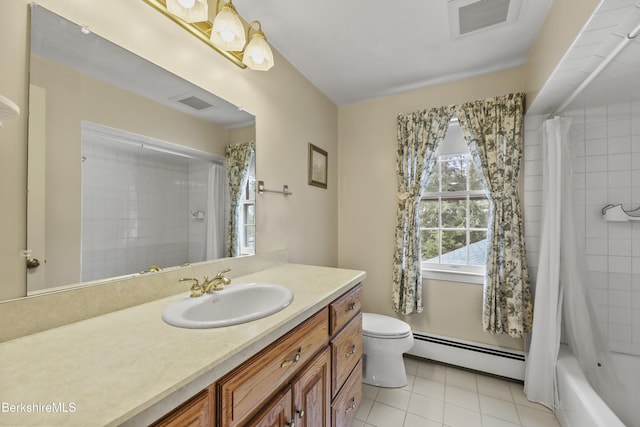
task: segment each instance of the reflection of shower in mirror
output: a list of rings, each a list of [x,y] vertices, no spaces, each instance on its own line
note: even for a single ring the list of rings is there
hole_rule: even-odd
[[[195,211],[191,211],[191,214],[194,219],[199,220],[204,220],[205,216],[205,212],[199,209]]]
[[[83,157],[92,159],[82,167],[82,252],[81,273],[83,281],[126,275],[134,271],[143,271],[149,265],[171,266],[198,262],[221,256],[224,252],[224,241],[213,228],[225,228],[225,205],[217,206],[208,199],[217,197],[214,193],[226,191],[226,182],[217,183],[209,178],[211,168],[225,166],[222,158],[120,130],[83,121],[82,126],[82,149]],[[221,224],[208,224],[202,206],[212,206],[217,210],[211,219]]]

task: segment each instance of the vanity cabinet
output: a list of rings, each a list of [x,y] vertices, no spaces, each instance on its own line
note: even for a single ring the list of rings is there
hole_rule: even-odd
[[[300,374],[293,383],[293,403],[294,413],[293,415],[296,427],[323,427],[329,425],[331,415],[330,411],[331,397],[330,393],[331,375],[331,359],[330,350],[327,346]]]
[[[244,425],[251,427],[282,427],[286,426],[305,427],[327,427],[330,423],[330,359],[330,351],[328,347],[322,351],[295,377],[293,381],[277,394],[275,398],[260,410],[253,420]]]
[[[358,313],[331,341],[332,365],[332,397],[335,398],[347,379],[362,357],[362,314]]]
[[[357,314],[361,312],[362,298],[362,285],[359,284],[334,301],[329,305],[330,315],[330,333],[333,337],[337,333]]]
[[[292,408],[291,404],[292,398],[292,390],[291,385],[282,390],[267,404],[261,410],[256,417],[245,425],[247,427],[280,427],[289,426],[293,427],[292,414]]]
[[[329,305],[330,315],[330,328],[332,336],[330,343],[332,358],[332,386],[331,427],[349,427],[354,419],[361,402],[362,390],[362,317],[361,309],[362,293],[362,285],[358,285]]]
[[[332,427],[347,427],[351,426],[360,405],[362,394],[362,361],[359,361],[345,383],[343,388],[334,401],[331,407],[332,409]]]
[[[284,385],[290,382],[294,375],[322,349],[327,347],[329,338],[328,331],[328,310],[324,308],[290,332],[224,377],[218,382],[217,389],[219,398],[218,407],[220,419],[220,425],[224,427],[233,427],[241,425],[248,420],[262,407],[265,400]]]
[[[207,389],[160,420],[156,426],[204,426],[235,427],[239,426],[262,427],[347,427],[351,425],[360,404],[362,391],[361,284],[346,293],[223,377]]]
[[[213,408],[215,401],[213,397],[214,390],[211,386],[198,394],[152,425],[152,427],[205,427],[213,425],[215,418]]]

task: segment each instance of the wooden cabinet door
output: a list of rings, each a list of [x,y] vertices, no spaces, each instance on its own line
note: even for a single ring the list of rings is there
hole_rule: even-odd
[[[213,425],[213,418],[211,413],[210,396],[206,389],[179,407],[174,410],[152,425],[152,427],[208,427]]]
[[[293,382],[293,415],[296,427],[330,427],[330,416],[331,398],[330,394],[331,368],[330,348],[327,348],[318,354],[314,359],[301,373]]]
[[[250,421],[246,425],[246,427],[279,427],[292,426],[292,390],[291,386],[287,386],[281,391]]]

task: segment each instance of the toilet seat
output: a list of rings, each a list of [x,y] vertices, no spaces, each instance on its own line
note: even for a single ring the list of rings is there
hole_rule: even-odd
[[[387,316],[371,313],[363,313],[362,333],[365,336],[373,338],[388,339],[400,339],[405,338],[411,335],[411,329],[408,324],[398,319]]]

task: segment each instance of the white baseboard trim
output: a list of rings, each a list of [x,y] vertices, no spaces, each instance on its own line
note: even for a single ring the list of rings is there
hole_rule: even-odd
[[[411,355],[496,375],[517,380],[524,380],[525,366],[524,352],[455,338],[422,333],[414,331],[414,347],[407,353]]]

